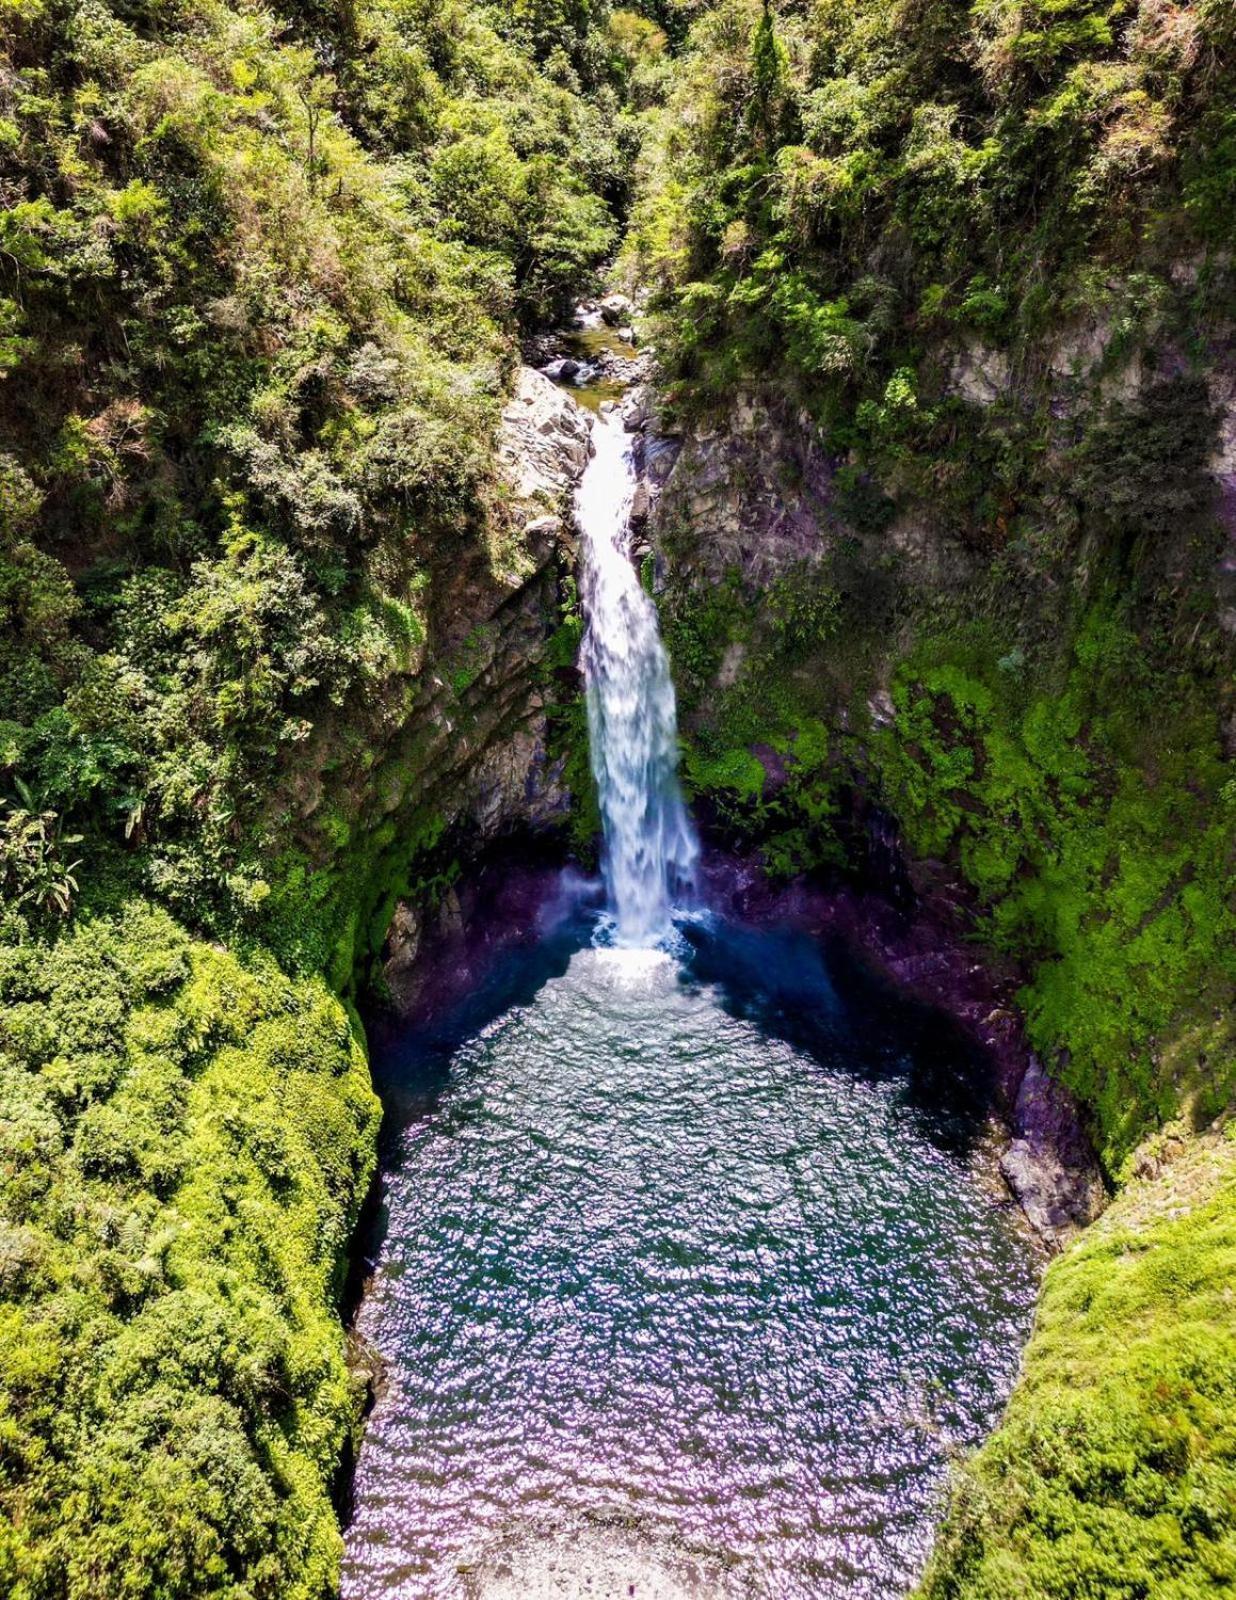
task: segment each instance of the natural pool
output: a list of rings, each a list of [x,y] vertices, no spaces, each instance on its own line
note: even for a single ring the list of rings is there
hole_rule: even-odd
[[[386,1376],[360,1454],[343,1589],[348,1600],[427,1596],[825,1596],[864,1600],[906,1593],[927,1554],[950,1458],[980,1440],[1008,1392],[1032,1313],[1036,1262],[1018,1217],[987,1176],[982,1066],[943,1021],[888,994],[845,957],[798,936],[699,923],[679,935],[675,952],[593,948],[591,927],[576,920],[498,964],[466,1002],[432,1028],[407,1029],[376,1051],[375,1072],[388,1106],[383,1209],[358,1330],[383,1356]]]

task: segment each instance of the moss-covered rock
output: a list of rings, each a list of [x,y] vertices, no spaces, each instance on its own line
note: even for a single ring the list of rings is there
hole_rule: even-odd
[[[1236,1323],[1231,1298],[1236,1269],[1236,1140],[1224,1134],[1166,1145],[1160,1171],[1148,1168],[1046,1275],[1032,1340],[1017,1390],[997,1434],[964,1469],[955,1487],[951,1511],[921,1590],[924,1600],[983,1600],[1163,1597],[1167,1600],[1210,1600],[1236,1586],[1236,1436],[1232,1408],[1236,1384]]]
[[[912,856],[938,864],[969,892],[977,933],[1026,972],[1022,998],[1035,1048],[1081,1103],[1110,1178],[1119,1183],[1138,1145],[1165,1122],[1185,1115],[1202,1128],[1233,1103],[1236,1045],[1228,1024],[1236,997],[1231,662],[1216,495],[1214,385],[1182,376],[1148,386],[1134,402],[1108,400],[1099,372],[1068,403],[1090,425],[1065,453],[1052,442],[1058,378],[1046,366],[1038,495],[1070,492],[1079,500],[1080,536],[985,552],[917,491],[892,524],[853,522],[819,426],[771,393],[754,409],[748,396],[689,431],[659,506],[657,534],[666,569],[660,601],[682,700],[686,778],[707,820],[759,844],[774,872],[835,864],[863,841],[835,828],[844,791],[860,785],[897,818]],[[980,444],[988,422],[979,416],[955,445]]]

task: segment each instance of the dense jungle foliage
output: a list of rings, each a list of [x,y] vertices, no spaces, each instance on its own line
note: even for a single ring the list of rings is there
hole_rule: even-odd
[[[358,1027],[336,998],[444,828],[438,813],[391,816],[381,752],[431,679],[460,696],[478,681],[484,641],[460,636],[444,573],[521,570],[493,439],[523,339],[557,320],[614,251],[651,293],[666,415],[689,431],[754,393],[768,406],[767,452],[807,428],[829,460],[821,549],[771,582],[690,583],[691,527],[663,530],[681,579],[661,598],[686,714],[688,782],[715,819],[785,873],[844,863],[844,795],[863,787],[897,817],[911,853],[968,886],[976,935],[1022,965],[1031,1039],[1081,1101],[1118,1200],[1107,1220],[1052,1269],[1025,1379],[1004,1427],[965,1475],[926,1587],[931,1596],[1197,1600],[1236,1585],[1230,1143],[1189,1139],[1230,1112],[1236,1069],[1236,713],[1217,460],[1236,347],[1236,6],[1221,0],[661,0],[636,14],[591,0],[317,0],[304,6],[184,0],[0,0],[0,1589],[24,1600],[203,1595],[309,1600],[335,1589],[340,1545],[330,1487],[359,1409],[337,1316],[343,1254],[371,1169],[376,1117]],[[568,667],[579,619],[567,585],[546,671]]]
[[[965,413],[919,402],[944,337],[984,338],[1011,358],[1032,364],[1044,335],[1061,335],[1072,316],[1107,311],[1120,338],[1112,357],[1163,327],[1177,280],[1190,289],[1182,335],[1196,349],[1210,290],[1230,309],[1230,284],[1224,279],[1236,166],[1232,111],[1236,16],[1225,0],[829,0],[772,9],[734,0],[711,8],[695,30],[647,149],[645,178],[626,248],[661,300],[665,360],[686,404],[698,405],[762,374],[790,380],[838,445],[860,449],[866,465],[886,470],[917,454],[943,456]],[[1013,459],[971,512],[995,523]]]
[[[609,200],[621,197],[631,150],[611,81],[622,71],[586,18],[399,3],[269,11],[256,6],[6,4],[0,132],[4,387],[2,405],[5,642],[0,660],[1,758],[34,797],[10,811],[3,864],[12,906],[36,914],[113,872],[203,925],[253,928],[293,867],[294,821],[278,804],[301,747],[332,709],[342,725],[392,680],[414,671],[428,630],[431,566],[486,539],[497,515],[491,443],[520,328],[557,315],[616,238]],[[82,849],[59,843],[63,831],[86,835]],[[29,818],[55,815],[36,837]]]
[[[336,1311],[348,1241],[372,1170],[378,1112],[363,1048],[344,1009],[319,979],[289,981],[267,957],[244,960],[188,937],[165,912],[137,900],[112,917],[81,918],[50,950],[34,941],[0,950],[0,1135],[0,1588],[10,1597],[201,1594],[311,1596],[330,1592],[337,1575],[341,1541],[329,1490],[357,1415],[358,1391],[346,1365]]]
[[[341,1541],[329,1493],[359,1407],[337,1314],[343,1257],[372,1166],[377,1116],[358,1033],[316,974],[340,945],[335,982],[349,982],[351,946],[337,897],[369,892],[348,879],[350,817],[332,783],[345,737],[359,754],[377,711],[396,722],[450,623],[433,614],[436,568],[503,559],[504,507],[492,441],[523,333],[559,316],[613,247],[635,143],[623,105],[651,24],[611,28],[585,4],[499,6],[407,0],[272,7],[196,0],[5,0],[0,7],[0,1332],[0,1592],[17,1597],[323,1596],[336,1589]]]

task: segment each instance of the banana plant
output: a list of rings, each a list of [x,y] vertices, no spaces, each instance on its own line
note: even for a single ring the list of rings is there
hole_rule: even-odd
[[[39,912],[69,916],[78,887],[76,872],[82,863],[80,859],[67,863],[61,857],[61,847],[80,844],[82,836],[61,834],[58,813],[40,805],[22,779],[13,780],[19,801],[4,800],[4,813],[0,820],[0,878],[6,898],[18,909],[29,905]]]

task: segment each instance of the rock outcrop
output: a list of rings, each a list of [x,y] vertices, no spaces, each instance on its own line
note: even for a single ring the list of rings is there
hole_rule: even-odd
[[[647,535],[650,521],[680,453],[681,441],[662,432],[662,425],[651,386],[647,383],[640,383],[629,391],[622,404],[623,428],[633,436],[633,456],[637,477],[631,508],[632,543],[631,552],[634,560],[641,561],[654,550]]]
[[[635,312],[635,306],[630,298],[620,293],[613,293],[603,298],[599,303],[600,316],[607,325],[616,327],[629,325]]]
[[[451,649],[433,652],[437,667],[410,684],[406,706],[393,709],[383,756],[369,782],[384,817],[433,841],[449,835],[473,852],[514,831],[544,831],[564,822],[571,800],[563,782],[563,761],[550,756],[545,659],[547,640],[560,621],[560,580],[575,560],[571,500],[591,450],[588,415],[570,395],[532,369],[522,368],[503,414],[499,448],[509,497],[481,560],[465,555],[435,575],[435,621],[438,638],[452,640]],[[411,970],[421,935],[420,913],[413,904],[397,904],[384,955],[388,980],[397,1000],[403,976]]]
[[[735,572],[749,585],[762,589],[791,570],[818,563],[844,543],[850,567],[869,574],[872,590],[886,587],[890,552],[913,565],[915,582],[956,589],[973,580],[979,567],[959,543],[936,537],[926,518],[915,514],[901,516],[869,533],[856,526],[838,499],[838,473],[847,463],[830,453],[820,430],[808,415],[770,391],[738,395],[726,415],[692,427],[675,445],[664,470],[657,468],[663,487],[654,536],[676,574],[689,584],[716,585]]]
[[[561,516],[564,500],[583,471],[591,449],[588,416],[571,396],[534,368],[520,367],[513,392],[503,413],[498,452],[516,499],[516,513],[540,507]]]
[[[1011,1142],[1000,1158],[1001,1171],[1033,1226],[1046,1241],[1057,1248],[1080,1225],[1085,1225],[1100,1214],[1107,1199],[1096,1162],[1083,1133],[1075,1101],[1065,1088],[1048,1076],[1037,1056],[1030,1052],[1009,1120]]]
[[[695,428],[681,440],[681,452],[665,487],[658,518],[658,536],[677,566],[695,582],[719,583],[733,570],[761,588],[798,562],[819,560],[827,542],[835,467],[806,419],[782,410],[758,394],[739,395],[724,422]]]

